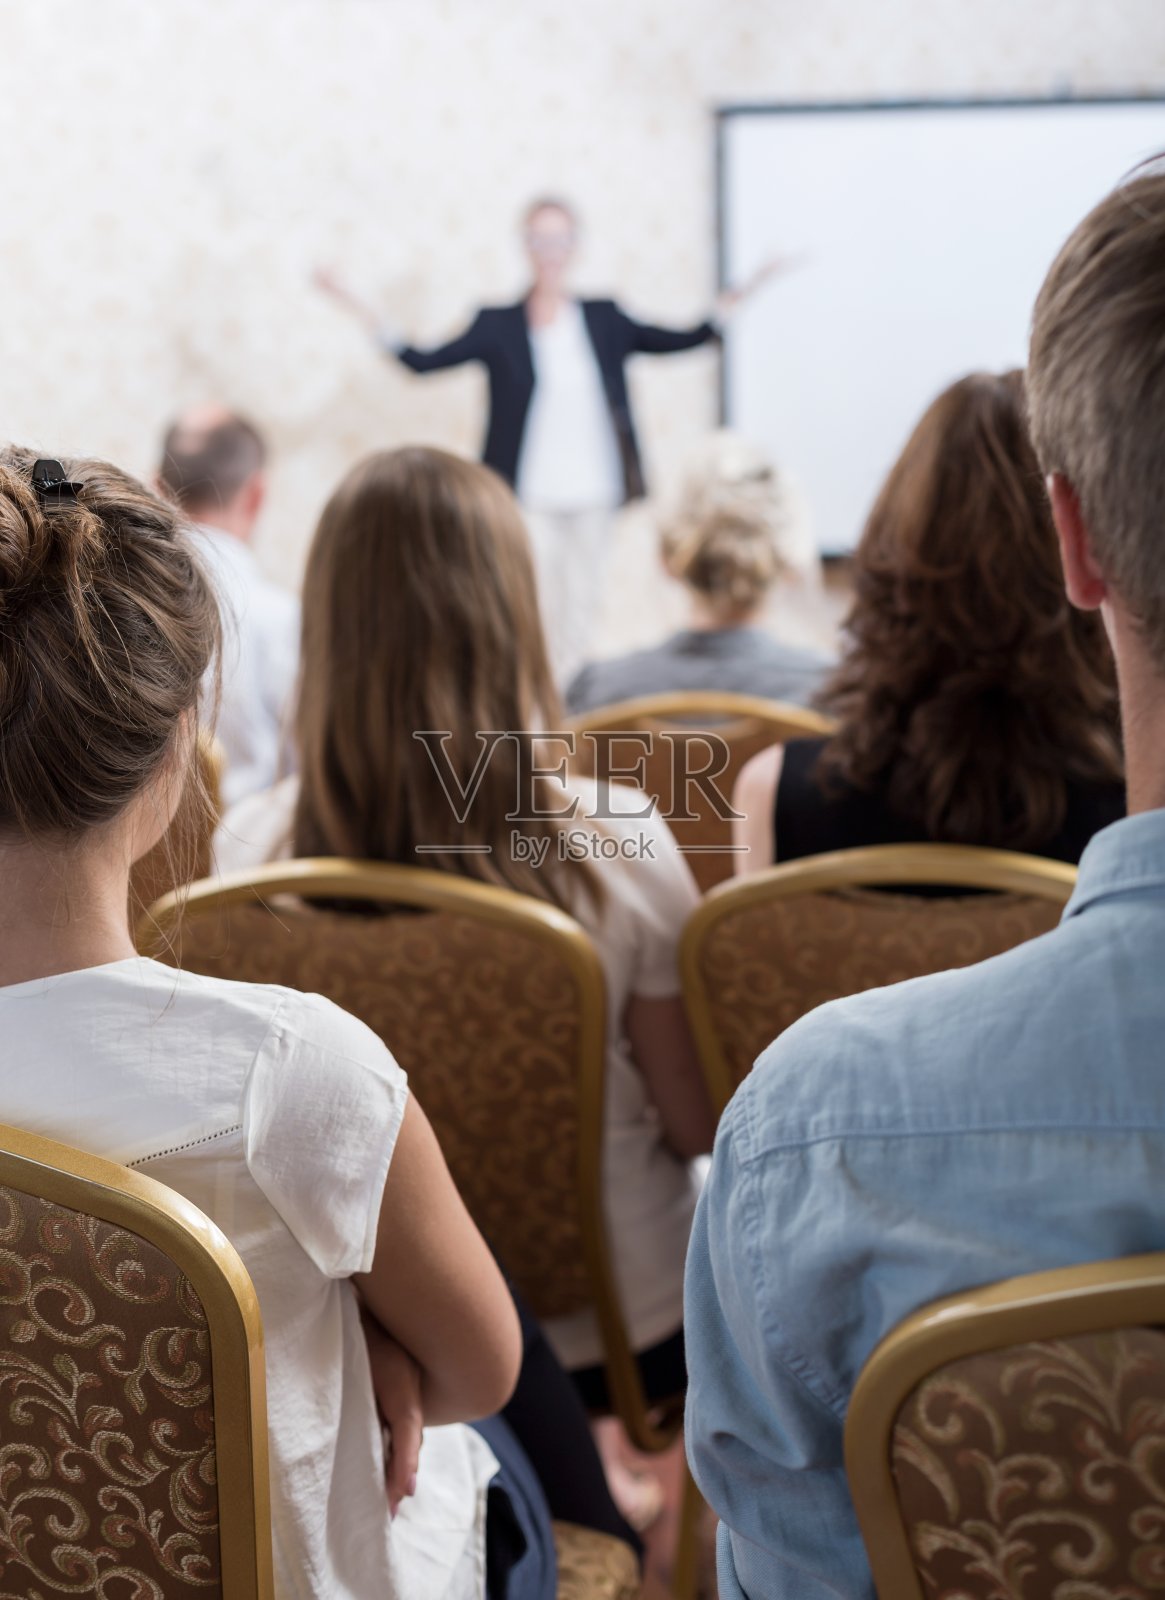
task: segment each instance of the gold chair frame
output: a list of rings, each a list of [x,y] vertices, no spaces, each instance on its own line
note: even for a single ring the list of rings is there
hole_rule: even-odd
[[[713,730],[723,734],[730,733],[734,724],[755,721],[786,730],[774,735],[773,744],[794,738],[827,736],[835,730],[835,722],[822,714],[794,704],[755,696],[716,691],[678,691],[635,697],[568,717],[566,727],[579,734],[594,731],[641,731],[643,724],[660,724],[659,731],[714,731],[702,729],[699,719],[712,718],[723,724]]]
[[[60,1143],[7,1126],[0,1126],[0,1185],[91,1216],[140,1236],[166,1255],[190,1281],[206,1314],[212,1375],[222,1600],[274,1600],[263,1334],[258,1303],[249,1275],[233,1246],[204,1214],[175,1192],[147,1176]]]
[[[724,919],[750,907],[777,899],[850,888],[924,885],[1023,894],[1065,905],[1076,882],[1075,866],[1027,854],[969,846],[929,844],[873,846],[827,853],[782,864],[711,889],[686,923],[679,946],[679,960],[685,1004],[701,1062],[718,1111],[722,1111],[737,1088],[714,1023],[700,958],[703,943]]]
[[[911,1315],[881,1341],[863,1367],[853,1391],[845,1423],[845,1462],[850,1491],[880,1600],[927,1600],[915,1568],[908,1533],[901,1516],[891,1463],[892,1436],[899,1413],[912,1392],[932,1373],[952,1361],[1025,1343],[1107,1332],[1128,1327],[1165,1325],[1165,1253],[1154,1253],[1022,1276],[944,1298]]]

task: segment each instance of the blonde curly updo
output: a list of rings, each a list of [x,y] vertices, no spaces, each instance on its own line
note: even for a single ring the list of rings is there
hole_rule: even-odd
[[[670,574],[691,589],[715,612],[727,618],[758,609],[777,580],[796,570],[786,551],[792,520],[784,487],[775,468],[759,449],[729,431],[718,431],[707,439],[689,468],[676,501],[660,526],[663,559]]]

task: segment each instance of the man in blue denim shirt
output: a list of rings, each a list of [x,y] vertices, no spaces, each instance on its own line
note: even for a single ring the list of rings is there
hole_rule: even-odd
[[[1035,308],[1028,378],[1033,437],[1047,476],[1070,600],[1102,611],[1117,658],[1131,815],[1098,835],[1083,855],[1077,887],[1059,929],[990,962],[841,1000],[807,1016],[768,1049],[724,1116],[689,1250],[685,1319],[689,1369],[688,1450],[698,1484],[718,1515],[720,1600],[865,1600],[874,1590],[843,1474],[843,1421],[856,1376],[876,1344],[912,1310],[943,1295],[1012,1275],[1165,1248],[1165,172],[1159,163],[1136,174],[1083,221],[1054,263]]]

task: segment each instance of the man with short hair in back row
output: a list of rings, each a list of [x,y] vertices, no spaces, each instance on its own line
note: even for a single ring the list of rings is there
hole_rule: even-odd
[[[253,538],[266,495],[266,443],[251,421],[218,405],[205,405],[186,412],[167,429],[157,480],[160,491],[179,505],[196,525],[201,548],[218,595],[223,619],[221,700],[215,731],[226,760],[221,789],[224,808],[273,785],[286,769],[292,699],[298,673],[300,609],[297,597],[265,575],[253,551]]]
[[[843,999],[807,1015],[768,1049],[725,1113],[693,1232],[687,1267],[688,1449],[697,1483],[719,1517],[720,1600],[864,1600],[874,1589],[844,1476],[843,1423],[855,1379],[876,1344],[911,1312],[934,1299],[1015,1275],[1165,1249],[1165,362],[1165,163],[1141,168],[1083,220],[1055,260],[1035,305],[1028,370],[1030,425],[1047,481],[1070,602],[1102,613],[1116,658],[1126,753],[1129,816],[1094,836],[1080,863],[1078,882],[1059,928],[988,962]]]

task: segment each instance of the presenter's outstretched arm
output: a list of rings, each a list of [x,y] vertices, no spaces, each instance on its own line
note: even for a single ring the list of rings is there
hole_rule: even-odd
[[[775,256],[765,262],[743,282],[720,293],[716,300],[712,316],[693,327],[680,329],[663,327],[627,318],[631,331],[631,346],[637,353],[662,354],[678,352],[693,348],[719,336],[729,318],[765,283],[775,276],[782,275],[800,264],[800,258]]]
[[[443,345],[426,350],[412,346],[366,301],[356,294],[332,270],[320,268],[313,276],[314,284],[358,319],[382,350],[394,356],[413,371],[422,373],[453,367],[470,361],[484,359],[480,333],[480,313],[463,333]]]
[[[313,272],[312,279],[314,285],[355,317],[374,338],[380,338],[384,325],[383,319],[373,306],[359,296],[331,268],[319,267]]]
[[[801,255],[775,255],[768,258],[747,278],[733,287],[723,290],[716,298],[714,316],[717,324],[722,324],[766,283],[776,277],[785,275],[803,265],[805,258]]]

